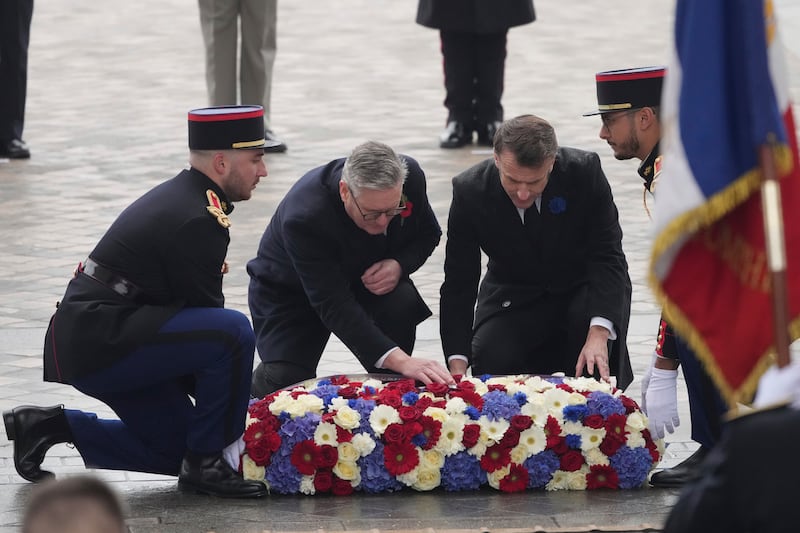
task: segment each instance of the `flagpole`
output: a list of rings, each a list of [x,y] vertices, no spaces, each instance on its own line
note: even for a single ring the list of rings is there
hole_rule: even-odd
[[[777,367],[782,368],[788,365],[790,361],[790,339],[788,331],[788,291],[786,277],[786,257],[783,226],[783,220],[780,191],[780,184],[777,177],[774,149],[775,143],[774,135],[771,134],[769,141],[759,147],[759,162],[761,170],[762,182],[761,186],[763,218],[766,242],[767,256],[771,277],[771,294],[773,309],[774,340],[777,356]]]

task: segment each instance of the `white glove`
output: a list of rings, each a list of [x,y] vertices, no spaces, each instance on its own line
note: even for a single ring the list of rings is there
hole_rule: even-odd
[[[651,378],[657,355],[654,350],[651,360],[650,364],[647,368],[643,377],[641,381],[641,401],[640,406],[643,412],[647,412],[646,394]]]
[[[678,427],[680,423],[677,406],[677,370],[671,370],[652,368],[651,376],[646,391],[644,391],[645,403],[648,407],[647,412],[650,430],[655,438],[662,439],[665,433],[664,429],[673,434],[674,427]]]
[[[222,454],[227,463],[236,471],[238,472],[242,454],[244,453],[246,446],[242,435],[222,451]]]
[[[783,368],[772,366],[764,373],[759,382],[757,393],[754,402],[754,406],[759,408],[788,401],[792,403],[794,407],[798,407],[800,400],[800,362],[793,362]]]

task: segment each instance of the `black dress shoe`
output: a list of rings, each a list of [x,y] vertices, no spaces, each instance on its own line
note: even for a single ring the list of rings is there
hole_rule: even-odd
[[[493,146],[494,137],[502,122],[496,121],[486,124],[479,124],[476,128],[478,140],[478,144],[484,146]]]
[[[655,487],[680,487],[698,478],[700,474],[700,465],[708,454],[709,449],[705,447],[701,447],[684,461],[672,468],[661,471],[653,474],[650,479],[650,484]]]
[[[472,142],[472,131],[462,123],[457,121],[450,121],[445,129],[440,135],[440,148],[458,148],[463,146]]]
[[[236,472],[220,454],[209,456],[200,456],[189,453],[182,461],[178,482],[180,490],[221,497],[232,498],[259,498],[267,495],[266,485],[260,481],[244,480],[240,474]]]
[[[25,142],[19,139],[12,139],[12,140],[0,146],[0,157],[4,157],[12,159],[28,159],[31,155],[28,147]]]
[[[266,143],[264,149],[264,153],[281,153],[286,152],[287,148],[288,148],[286,144],[275,136],[273,131],[268,128],[265,132],[265,139]]]
[[[53,473],[45,470],[41,470],[40,466],[49,448],[58,443],[72,442],[73,438],[62,406],[43,407],[29,406],[21,406],[3,413],[3,418],[8,439],[14,441],[14,461],[15,467],[20,476],[31,482],[40,482],[54,477]]]

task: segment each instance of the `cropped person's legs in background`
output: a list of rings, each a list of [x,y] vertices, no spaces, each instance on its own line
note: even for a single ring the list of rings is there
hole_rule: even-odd
[[[30,150],[22,139],[26,101],[27,83],[28,50],[33,9],[33,0],[3,0],[0,4],[0,156],[15,159],[30,158]]]

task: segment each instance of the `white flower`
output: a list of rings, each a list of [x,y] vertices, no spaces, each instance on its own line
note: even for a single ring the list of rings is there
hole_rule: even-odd
[[[265,467],[256,465],[256,464],[246,453],[242,458],[243,479],[263,481],[265,477]]]
[[[585,490],[587,485],[586,476],[589,470],[584,466],[580,470],[572,472],[568,472],[561,470],[556,470],[552,478],[545,487],[546,490],[550,491],[562,489],[573,490]]]
[[[548,413],[547,407],[544,402],[543,395],[537,393],[534,397],[529,396],[529,401],[521,407],[521,414],[529,416],[535,425],[543,428],[547,421]]]
[[[527,447],[521,444],[519,444],[513,448],[510,453],[510,459],[512,463],[521,464],[531,455],[529,452]]]
[[[382,435],[388,425],[400,422],[400,417],[398,411],[392,407],[387,405],[377,405],[372,411],[369,417],[370,425],[377,436]]]
[[[493,420],[484,415],[483,415],[477,421],[481,428],[481,433],[486,435],[489,441],[493,443],[499,442],[502,438],[506,431],[510,426],[509,420],[501,419]]]
[[[342,442],[338,444],[338,457],[340,461],[355,462],[361,455],[357,448],[350,442]]]
[[[446,410],[438,407],[428,406],[423,413],[423,414],[432,418],[442,423],[444,423],[448,418]]]
[[[367,387],[371,387],[376,390],[382,389],[383,387],[383,383],[379,380],[372,378],[365,380],[362,385],[362,390],[366,388]]]
[[[478,441],[472,448],[467,449],[467,452],[472,455],[479,458],[485,454],[487,449],[490,444],[489,438],[486,432],[482,431],[481,430]]]
[[[530,395],[554,388],[554,384],[543,379],[539,376],[533,376],[527,379],[526,379],[524,383],[529,395]]]
[[[563,435],[576,434],[580,434],[584,427],[582,423],[569,421],[564,421],[561,425]]]
[[[338,396],[332,398],[328,410],[330,412],[338,410],[344,407],[349,407],[349,400]]]
[[[370,454],[374,449],[376,445],[375,441],[366,433],[358,433],[353,436],[351,443],[355,449],[359,452],[360,456],[363,457]]]
[[[360,424],[361,416],[359,412],[348,406],[344,406],[337,410],[333,418],[334,422],[341,427],[345,429],[356,429]]]
[[[473,384],[475,388],[474,392],[482,396],[488,391],[488,387],[484,382],[477,378],[473,377],[462,378],[462,382],[468,382]]]
[[[648,422],[646,417],[640,411],[636,411],[629,414],[626,421],[626,425],[625,429],[632,433],[638,433],[648,427]]]
[[[508,475],[510,471],[510,465],[506,465],[493,472],[487,473],[487,480],[490,486],[494,488],[499,490],[500,481]]]
[[[599,447],[606,435],[606,428],[600,428],[596,429],[584,426],[579,432],[581,439],[581,448],[584,452],[591,449],[595,449]]]
[[[461,414],[467,409],[468,405],[462,398],[458,397],[452,397],[446,401],[445,411],[451,416],[455,414]]]
[[[429,450],[423,450],[420,455],[420,467],[426,469],[434,469],[438,470],[444,466],[445,458],[443,454],[434,448]]]
[[[443,454],[447,456],[452,455],[460,451],[464,450],[463,439],[463,432],[464,424],[451,418],[442,423],[441,433],[440,437],[434,448],[438,450]]]
[[[321,414],[324,407],[324,403],[322,399],[314,395],[308,394],[303,394],[288,404],[285,411],[289,413],[292,418],[297,418],[309,413],[314,413]]]
[[[315,495],[314,476],[310,475],[303,475],[301,478],[299,490],[302,494],[311,495]]]
[[[340,456],[339,460],[333,468],[333,473],[337,475],[339,478],[350,481],[360,478],[360,470],[357,464],[353,461],[343,460]]]
[[[337,434],[336,427],[334,424],[326,422],[320,422],[317,426],[314,433],[314,442],[319,446],[326,445],[337,446]]]
[[[441,482],[441,473],[439,468],[423,468],[425,467],[419,469],[416,475],[416,479],[410,486],[416,490],[421,491],[429,491],[439,486]]]
[[[640,432],[630,432],[626,437],[626,445],[631,448],[637,448],[646,446],[646,441],[643,436]]]
[[[520,433],[520,437],[518,446],[524,446],[529,456],[542,452],[546,449],[546,436],[543,428],[534,425]]]
[[[609,465],[610,463],[609,458],[598,448],[591,448],[593,449],[584,450],[583,454],[585,458],[586,462],[588,466],[601,465]]]
[[[415,468],[408,472],[403,474],[398,474],[396,477],[397,480],[404,484],[408,486],[413,486],[418,480],[418,475],[420,470],[420,466],[418,464]]]
[[[563,420],[563,408],[567,406],[569,401],[570,393],[562,389],[552,389],[544,392],[544,402],[549,414],[553,416],[560,422]]]
[[[586,396],[577,392],[570,393],[567,401],[569,405],[585,405],[588,400]]]
[[[272,401],[269,406],[269,411],[274,415],[278,416],[281,412],[286,411],[290,403],[294,401],[291,395],[288,391],[284,390],[279,393]]]

